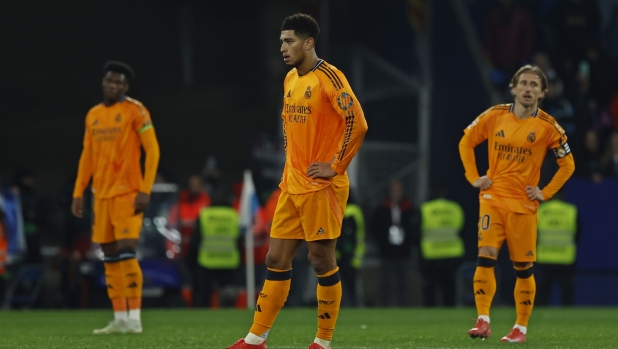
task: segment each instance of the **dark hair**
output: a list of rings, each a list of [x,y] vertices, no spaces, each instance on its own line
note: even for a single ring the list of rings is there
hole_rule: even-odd
[[[316,43],[320,32],[319,26],[317,22],[312,16],[302,13],[298,13],[293,15],[286,17],[283,22],[281,27],[281,31],[288,30],[294,30],[295,35],[304,39],[312,37]]]
[[[105,75],[109,71],[116,73],[124,74],[128,82],[132,81],[135,75],[133,69],[127,64],[122,62],[116,61],[108,61],[104,66],[103,71]]]

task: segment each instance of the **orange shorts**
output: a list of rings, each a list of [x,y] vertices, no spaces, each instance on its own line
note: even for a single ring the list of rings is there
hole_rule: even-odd
[[[481,203],[478,227],[478,247],[486,246],[495,247],[500,249],[506,239],[511,261],[516,262],[536,262],[537,223],[537,214],[523,214],[496,207]]]
[[[117,240],[128,239],[139,239],[140,232],[142,227],[143,213],[135,214],[134,204],[137,192],[125,194],[111,198],[103,199],[94,199],[93,220],[93,232],[92,241],[101,244],[110,243]]]
[[[337,239],[341,233],[342,221],[349,193],[349,186],[338,188],[332,185],[318,191],[304,194],[292,194],[282,191],[276,207],[271,230],[271,237],[281,239],[302,239],[308,241],[331,239]]]

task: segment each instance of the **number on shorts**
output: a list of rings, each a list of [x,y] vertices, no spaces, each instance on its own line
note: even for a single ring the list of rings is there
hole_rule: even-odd
[[[487,213],[486,215],[483,215],[480,219],[480,226],[482,230],[488,230],[490,225],[490,217]]]

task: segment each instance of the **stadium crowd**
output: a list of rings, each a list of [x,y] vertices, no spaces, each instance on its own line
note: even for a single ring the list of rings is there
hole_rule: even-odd
[[[508,87],[508,80],[519,67],[525,64],[535,64],[544,71],[549,81],[549,90],[540,107],[554,117],[566,131],[577,158],[576,176],[590,178],[598,183],[604,177],[614,178],[618,175],[618,9],[618,1],[545,0],[541,1],[514,0],[484,1],[469,1],[471,12],[482,40],[484,53],[490,68],[490,79],[505,104],[512,101]]]

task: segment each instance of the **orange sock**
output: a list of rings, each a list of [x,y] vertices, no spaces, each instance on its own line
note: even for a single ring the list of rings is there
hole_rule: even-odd
[[[517,317],[516,324],[527,327],[533,309],[536,290],[536,284],[535,279],[532,273],[532,267],[527,269],[516,269],[517,278],[514,291],[514,295]]]
[[[127,298],[137,298],[141,299],[142,295],[143,277],[141,268],[136,258],[129,258],[119,262],[122,268],[124,289],[125,291],[124,296]]]
[[[340,309],[342,294],[342,288],[340,278],[339,269],[338,267],[322,275],[318,275],[317,297],[318,299],[318,330],[316,336],[318,338],[331,341]]]
[[[116,299],[123,299],[125,304],[123,309],[126,310],[126,303],[124,287],[122,275],[122,271],[121,266],[119,262],[115,261],[116,262],[105,262],[104,264],[106,281],[107,289],[108,296],[112,301]]]
[[[140,298],[127,298],[128,308],[130,310],[141,309],[142,299]]]
[[[479,262],[474,275],[473,284],[474,293],[478,316],[484,315],[489,316],[490,314],[490,307],[496,291],[496,280],[494,271],[494,267],[496,260],[490,257],[484,256],[479,256]]]
[[[269,268],[268,269],[263,288],[259,295],[256,305],[253,324],[249,332],[261,337],[265,339],[277,316],[287,299],[290,289],[292,270],[280,270]]]
[[[127,299],[123,297],[124,298],[117,298],[111,299],[114,312],[128,311],[127,310]]]

